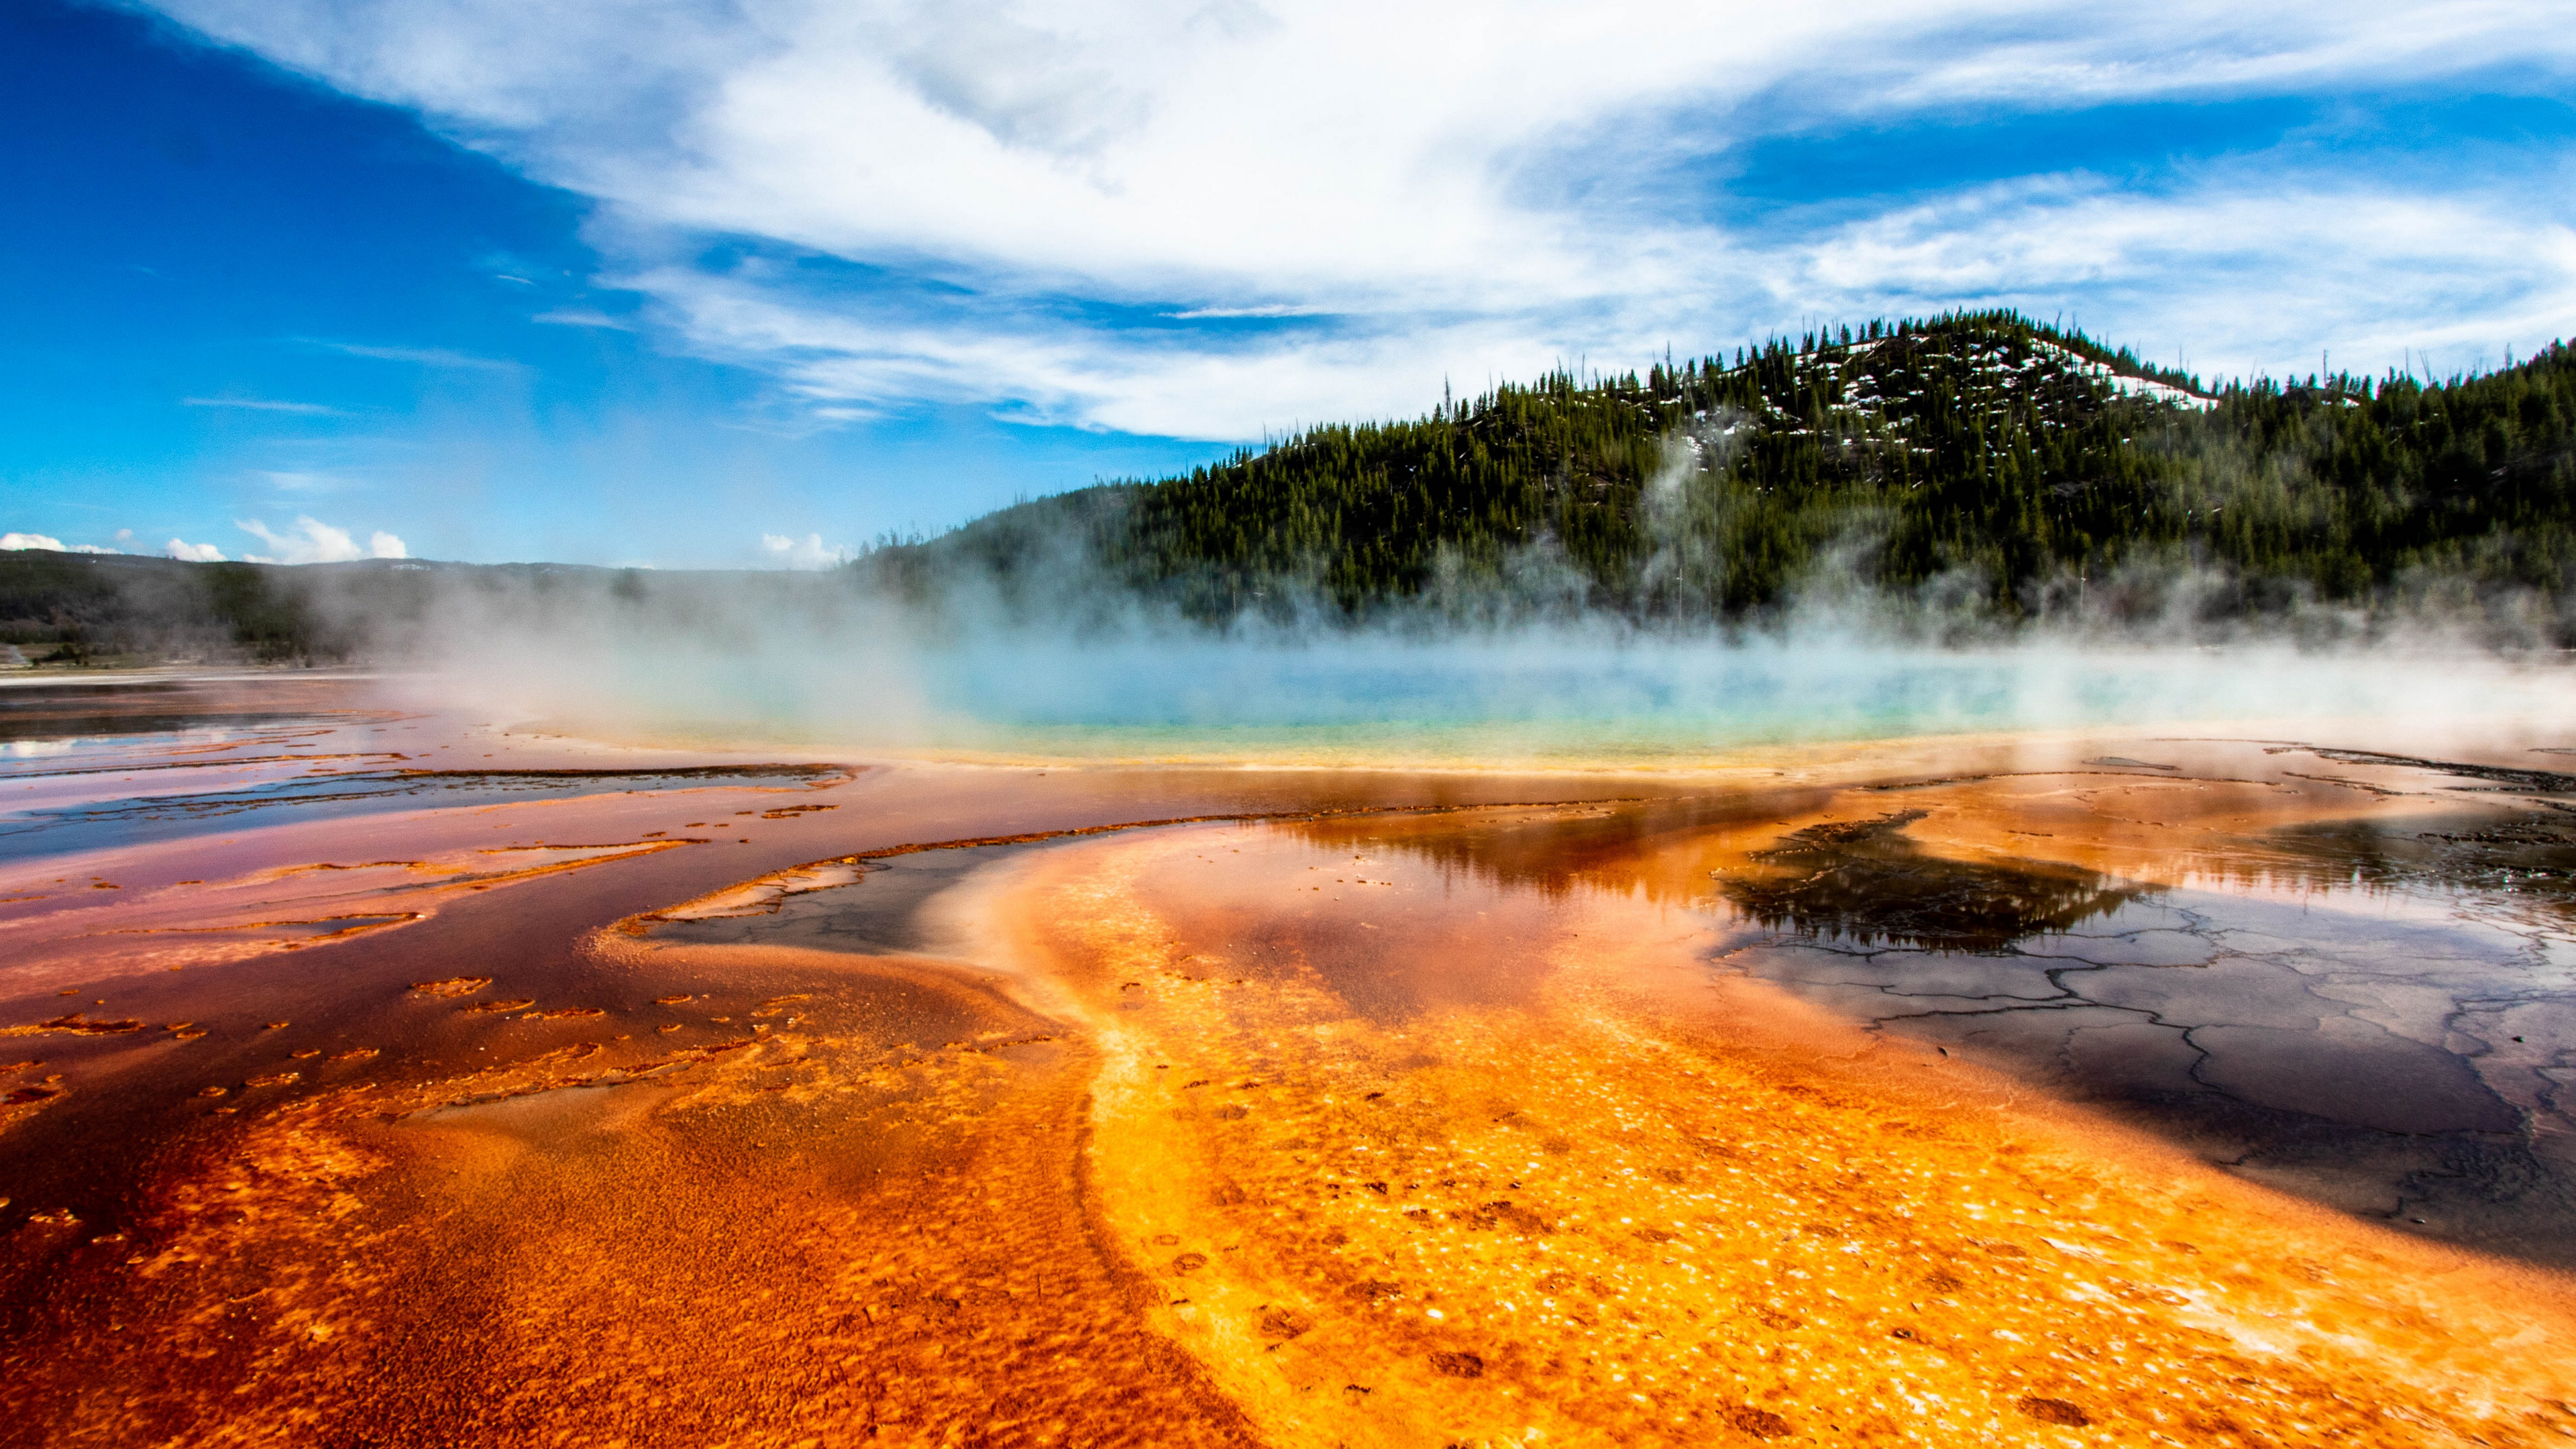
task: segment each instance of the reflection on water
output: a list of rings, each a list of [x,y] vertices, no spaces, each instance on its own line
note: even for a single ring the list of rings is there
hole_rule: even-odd
[[[351,720],[353,679],[323,672],[254,671],[229,676],[184,677],[99,671],[87,676],[0,677],[0,742],[44,742],[76,738],[130,737],[189,732],[263,732],[319,726]],[[393,717],[368,711],[376,722]]]
[[[32,716],[0,712],[0,759],[30,759],[66,754],[75,749],[150,749],[166,745],[174,735],[192,735],[203,741],[313,727],[326,722],[308,715],[250,712],[211,716],[191,714],[48,714]]]
[[[649,769],[445,770],[337,770],[248,783],[225,790],[144,795],[0,815],[0,862],[81,850],[148,843],[243,828],[233,817],[248,813],[311,820],[504,801],[745,786],[781,789],[811,789],[851,779],[848,769],[825,765],[780,764]]]
[[[2373,778],[2336,797],[2336,819],[2296,820],[2299,806],[2254,804],[2220,832],[2188,815],[2246,792],[2218,772],[2104,787],[2082,776],[1928,782],[1905,790],[1912,808],[1889,814],[1868,798],[1812,793],[1722,806],[1663,803],[1402,825],[1338,822],[1297,827],[1307,838],[1418,856],[1453,874],[1551,898],[1585,890],[1695,904],[1723,926],[1713,960],[1848,1018],[1973,1057],[2161,1134],[2237,1174],[2410,1230],[2576,1267],[2576,1121],[2565,1090],[2576,1078],[2576,938],[2567,923],[2576,840],[2537,791],[2563,789],[2567,777],[2524,771],[2471,814],[2443,781],[2475,768],[2380,755]],[[2123,874],[2023,853],[2053,847],[2083,857],[2100,844],[2054,818],[2046,834],[2025,828],[2046,808],[2084,793],[2084,807],[2162,815],[2115,861]]]
[[[1946,951],[1992,950],[2043,932],[2061,932],[2115,911],[2141,894],[2138,889],[2115,887],[2093,871],[2031,862],[1992,863],[1951,860],[1922,850],[1903,830],[1929,812],[1910,810],[1873,819],[1817,824],[1794,832],[1779,845],[1748,853],[1767,872],[1723,878],[1719,891],[1749,921],[1805,937]]]
[[[2381,889],[2415,889],[2433,885],[2500,901],[2511,900],[2563,914],[2576,913],[2576,813],[2499,819],[2491,813],[2470,817],[2399,822],[2339,821],[2286,829],[2273,836],[2282,859],[2274,869],[2319,886],[2345,885]]]
[[[2319,1258],[2260,1231],[2202,1182],[2178,1190],[2152,1162],[2078,1150],[1962,1107],[1974,1090],[1921,1049],[1864,1051],[1842,1035],[1763,1040],[1764,994],[1728,986],[1671,948],[1698,935],[1597,865],[1591,884],[1550,893],[1459,870],[1415,845],[1421,834],[1529,836],[1545,817],[1506,810],[1498,819],[1283,827],[1093,844],[1033,864],[1005,898],[1018,926],[1101,1018],[1094,1155],[1108,1230],[1163,1289],[1155,1324],[1194,1352],[1264,1429],[1289,1443],[1702,1442],[1791,1437],[2047,1443],[2058,1428],[2094,1429],[2103,1442],[2392,1439],[2337,1404],[2440,1401],[2413,1388],[2417,1347],[2451,1333],[2379,1296],[2399,1281],[2355,1242]],[[2290,1336],[2258,1362],[2221,1330],[2250,1311]],[[1574,836],[1597,841],[1602,822],[1567,812]],[[2487,1433],[2458,1421],[2405,1434]],[[2333,1345],[2294,1325],[2332,1323]]]
[[[1946,951],[1899,943],[1741,941],[1726,961],[1840,1013],[1995,1062],[2062,1095],[2107,1106],[2244,1175],[2414,1229],[2559,1263],[2576,1262],[2576,1132],[2563,1109],[2556,1076],[2576,1055],[2576,953],[2543,931],[2519,932],[2348,890],[2271,897],[2183,890],[2131,902],[2072,931],[2033,936],[1997,950]]]
[[[1985,781],[1909,789],[1906,811],[1850,812],[1867,801],[1816,790],[1287,822],[1271,827],[1319,851],[1285,873],[1252,869],[1240,844],[1205,847],[1181,870],[1191,917],[1222,938],[1229,971],[1249,982],[1312,982],[1380,1024],[1533,1000],[1547,979],[1552,904],[1587,897],[1637,895],[1698,911],[1721,927],[1709,958],[1847,1018],[1998,1065],[2059,1095],[2108,1109],[2244,1176],[2417,1232],[2576,1265],[2576,1119],[2564,1111],[2563,1081],[2576,1077],[2576,946],[2553,911],[2566,863],[2542,826],[2492,813],[2474,830],[2457,815],[2262,828],[2224,842],[2199,831],[2188,880],[2158,885],[2070,863],[1963,846],[1979,809],[2024,818]],[[780,901],[759,917],[677,928],[683,938],[867,949],[922,949],[917,910],[1007,847],[888,863],[860,884]],[[1384,901],[1329,930],[1309,917]],[[2205,783],[2178,777],[2157,786],[2178,799]]]

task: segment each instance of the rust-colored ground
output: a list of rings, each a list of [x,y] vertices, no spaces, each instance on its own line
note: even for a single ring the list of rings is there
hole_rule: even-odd
[[[1538,905],[1395,860],[1356,858],[1304,842],[1201,831],[1056,856],[1011,891],[1021,941],[1081,984],[1105,1053],[1096,1108],[1105,1215],[1128,1254],[1163,1274],[1157,1326],[1193,1350],[1269,1435],[1285,1443],[1720,1442],[1738,1436],[1889,1443],[2549,1443],[2576,1433],[2566,1401],[2576,1345],[2561,1297],[2531,1279],[2271,1199],[2150,1146],[2024,1100],[1982,1073],[1812,1017],[1757,988],[1692,971],[1684,926],[1616,898]],[[1372,927],[1388,944],[1355,960],[1347,933]]]
[[[1712,963],[1729,879],[1792,880],[1758,855],[1795,831],[1939,803],[1913,837],[1938,856],[2154,880],[2262,875],[2257,828],[2419,807],[2213,744],[2167,779],[2088,763],[2101,741],[1908,746],[1686,780],[882,766],[796,788],[731,784],[269,824],[12,865],[0,883],[0,1445],[1595,1444],[1730,1442],[2540,1444],[2576,1439],[2576,1323],[2559,1280],[2276,1196],[1930,1048],[1864,1032]],[[601,752],[426,721],[448,751],[531,768],[598,767]],[[858,918],[911,867],[959,861],[900,922]],[[375,713],[332,728],[401,730]]]

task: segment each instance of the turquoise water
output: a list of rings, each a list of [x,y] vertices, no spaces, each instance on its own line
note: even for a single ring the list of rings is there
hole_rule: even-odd
[[[1178,759],[1411,759],[1647,763],[1806,743],[1932,735],[2117,727],[2281,726],[2327,720],[2576,719],[2576,670],[2560,659],[2515,662],[2430,649],[2315,655],[2284,650],[2108,650],[2073,644],[1977,652],[1890,649],[1824,641],[1746,646],[1522,636],[1433,644],[1367,639],[1272,647],[1183,638],[1080,646],[1034,641],[878,654],[843,671],[769,654],[702,661],[679,689],[656,667],[654,689],[623,691],[645,724],[682,733],[973,756]]]

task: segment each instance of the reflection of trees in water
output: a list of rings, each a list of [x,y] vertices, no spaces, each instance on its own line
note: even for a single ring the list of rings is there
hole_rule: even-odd
[[[1790,833],[1748,858],[1773,869],[1767,876],[1721,880],[1716,889],[1747,918],[1772,929],[1942,950],[1991,950],[2032,934],[2069,929],[2147,893],[2082,868],[2033,862],[1969,863],[1929,854],[1903,833],[1922,811],[1871,820],[1823,823]],[[1503,811],[1421,817],[1287,822],[1277,827],[1327,848],[1393,850],[1428,861],[1445,877],[1558,897],[1587,886],[1632,890],[1669,905],[1706,901],[1705,858],[1683,850],[1658,865],[1649,863],[1661,848],[1769,822],[1821,804],[1826,791],[1801,791],[1768,796],[1613,802],[1519,814]]]
[[[2564,912],[2576,912],[2576,816],[2533,816],[2503,823],[2483,814],[2475,819],[2435,823],[2429,828],[2420,820],[2391,825],[2364,821],[2285,829],[2271,838],[2283,854],[2272,873],[2289,875],[2307,885],[2388,889],[2425,885],[2526,897]]]
[[[1697,869],[1642,869],[1658,849],[1810,809],[1827,797],[1823,791],[1803,790],[1643,801],[1616,800],[1546,808],[1478,807],[1445,814],[1283,822],[1278,828],[1328,849],[1397,851],[1428,862],[1446,879],[1535,892],[1554,900],[1585,886],[1638,890],[1649,900],[1678,905],[1705,896],[1708,881]]]
[[[2288,827],[2269,836],[2274,850],[2240,876],[2249,883],[2293,882],[2304,887],[2391,890],[2426,886],[2517,897],[2576,915],[2576,805],[2534,796],[2576,796],[2576,774],[2340,748],[2310,748],[2316,757],[2339,763],[2408,768],[2481,783],[2446,787],[2526,811],[2519,819],[2486,810],[2464,810],[2446,819],[2356,820]]]
[[[2100,874],[2075,867],[2026,862],[2003,864],[1962,862],[1926,853],[1903,830],[1925,812],[1911,811],[1865,821],[1824,823],[1794,832],[1779,845],[1751,856],[1777,874],[1723,881],[1719,890],[1743,915],[1767,927],[1880,944],[1962,951],[1996,950],[2026,936],[2068,930],[2085,921],[2107,915],[2146,892],[2141,888],[2110,885]]]

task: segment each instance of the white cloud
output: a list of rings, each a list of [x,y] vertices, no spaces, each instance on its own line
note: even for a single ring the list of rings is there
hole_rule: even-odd
[[[790,391],[818,409],[844,405],[854,417],[920,400],[963,402],[1006,400],[1017,417],[1155,435],[1231,439],[1380,410],[1389,377],[1483,379],[1488,369],[1528,376],[1566,355],[1542,336],[1510,331],[1512,322],[1474,318],[1402,332],[1379,330],[1288,346],[1217,347],[1095,330],[1044,330],[1002,319],[941,327],[915,319],[886,319],[784,300],[754,284],[673,271],[653,281],[697,344],[713,356],[770,368]],[[1662,335],[1641,332],[1634,341],[1638,354],[1661,345]]]
[[[97,555],[120,555],[122,550],[102,545],[88,544],[67,545],[53,536],[27,532],[9,532],[0,535],[0,551],[32,550]]]
[[[280,534],[260,520],[237,520],[237,527],[261,540],[276,552],[266,555],[244,555],[251,562],[295,564],[346,562],[363,558],[398,559],[410,556],[401,538],[381,530],[372,534],[368,548],[361,549],[348,530],[328,525],[308,515],[299,517],[292,529]]]
[[[172,537],[164,548],[165,555],[176,560],[194,562],[225,562],[225,555],[215,544],[209,543],[190,544],[177,537]]]
[[[523,365],[513,360],[483,356],[444,348],[391,346],[320,340],[315,344],[329,350],[356,357],[444,368],[515,372],[523,370]]]
[[[1585,355],[1618,367],[1837,311],[1854,321],[1884,300],[1933,307],[2008,296],[2053,314],[2074,302],[2100,330],[2191,343],[2197,360],[2233,370],[2294,365],[2320,340],[2367,367],[2396,332],[2485,337],[2561,310],[2576,269],[2559,240],[2576,216],[2567,187],[2481,181],[2474,167],[2402,180],[2296,157],[2168,176],[2154,190],[2048,177],[1873,204],[1819,223],[1749,206],[1726,191],[1729,148],[1764,135],[2112,103],[2437,87],[2462,75],[2554,94],[2576,66],[2563,0],[2296,0],[2269,6],[2182,0],[2148,10],[2056,0],[1850,0],[1830,6],[1499,0],[1472,9],[1394,0],[1145,0],[1117,7],[1076,0],[679,0],[644,11],[615,0],[158,0],[179,19],[357,94],[409,106],[543,181],[591,196],[614,284],[641,291],[684,347],[769,370],[822,418],[929,399],[981,401],[1012,415],[1126,430],[1238,437],[1262,423],[1420,406],[1444,372],[1462,384]],[[874,269],[859,287],[710,235],[839,257]],[[329,344],[353,354],[452,367],[496,363],[433,350]],[[2293,197],[2348,206],[2394,235],[2366,235],[2283,203]],[[2196,227],[2285,218],[2305,247]],[[2507,237],[2445,229],[2464,217],[2507,223]],[[600,325],[569,309],[544,321]]]
[[[763,533],[761,540],[763,552],[772,563],[792,569],[815,569],[831,567],[846,561],[850,556],[849,551],[842,547],[826,548],[819,534],[810,534],[801,540],[788,536]]]
[[[633,330],[632,324],[593,309],[571,308],[559,308],[533,315],[530,320],[539,324],[573,326],[597,329],[629,331]]]
[[[342,410],[325,405],[305,402],[239,397],[188,397],[182,399],[183,405],[191,407],[237,409],[303,415],[345,416]]]
[[[294,493],[329,492],[344,486],[345,480],[331,474],[307,471],[258,470],[256,475],[280,491]]]
[[[1781,288],[1852,316],[1969,301],[2034,308],[2081,289],[2124,315],[2151,317],[2155,337],[2124,330],[2116,340],[2190,351],[2191,366],[2235,372],[2316,368],[2320,343],[2333,348],[2336,366],[2373,366],[2428,349],[2468,357],[2483,348],[2499,364],[2504,344],[2530,345],[2562,335],[2576,312],[2576,226],[2481,198],[2426,198],[2367,188],[2270,190],[2258,178],[2221,176],[2185,196],[2140,197],[2084,177],[1998,186],[1853,223],[1782,259]],[[2176,277],[2191,283],[2159,296],[2134,295]],[[2217,354],[2206,339],[2234,339],[2235,356]]]

